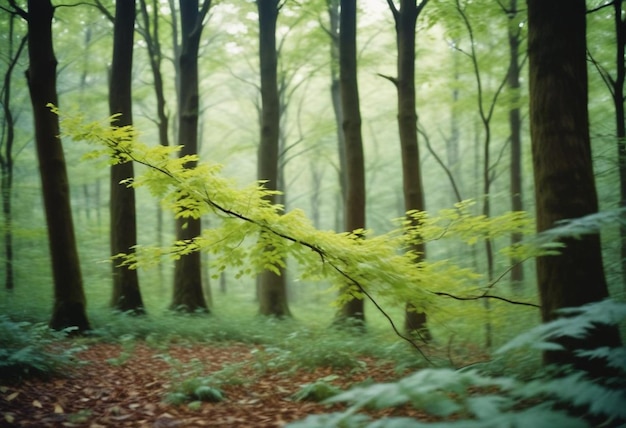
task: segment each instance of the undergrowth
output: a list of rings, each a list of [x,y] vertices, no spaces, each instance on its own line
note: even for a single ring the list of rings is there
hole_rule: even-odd
[[[71,345],[62,341],[68,334],[70,330],[58,331],[50,330],[44,323],[16,322],[4,315],[0,315],[0,379],[7,381],[18,381],[32,377],[41,377],[46,378],[60,374],[66,369],[77,362],[73,355],[83,348]]]
[[[577,356],[589,358],[613,369],[611,377],[591,379],[587,374],[569,367],[549,367],[531,379],[523,380],[514,376],[495,376],[478,368],[460,370],[428,368],[418,371],[396,382],[354,388],[325,400],[327,404],[342,402],[350,404],[344,412],[320,415],[310,415],[306,419],[287,425],[292,428],[346,428],[351,427],[366,428],[469,427],[552,427],[625,426],[626,419],[626,347],[602,348],[577,352]],[[559,347],[555,339],[563,337],[583,338],[598,324],[617,325],[626,318],[626,304],[609,300],[562,311],[566,317],[536,327],[514,339],[497,352],[502,355],[515,349],[553,350]],[[359,412],[363,409],[389,408],[407,404],[436,416],[453,419],[444,423],[427,423],[405,417],[389,417],[374,421]]]

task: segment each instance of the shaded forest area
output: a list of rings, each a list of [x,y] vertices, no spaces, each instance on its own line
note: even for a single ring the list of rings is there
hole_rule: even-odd
[[[1,0],[0,9],[2,75],[0,163],[2,199],[0,409],[8,426],[108,426],[203,426],[384,427],[435,424],[469,426],[617,426],[626,422],[623,332],[626,315],[626,120],[624,109],[626,18],[622,1],[412,0],[262,0],[238,2],[212,0],[50,1]],[[136,379],[123,385],[113,380],[119,376]],[[71,392],[63,376],[78,382]],[[159,378],[138,367],[155,367]]]

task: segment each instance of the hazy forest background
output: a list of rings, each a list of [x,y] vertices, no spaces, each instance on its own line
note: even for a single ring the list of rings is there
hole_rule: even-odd
[[[421,9],[417,20],[415,85],[420,161],[410,168],[421,171],[424,208],[433,215],[467,199],[469,213],[494,218],[512,211],[535,212],[528,104],[527,17],[525,3],[514,1],[431,1]],[[279,119],[276,187],[284,193],[277,200],[288,211],[302,209],[318,230],[346,231],[343,180],[352,160],[341,159],[341,118],[337,116],[338,55],[338,1],[303,1],[268,2],[278,7],[276,30],[278,114]],[[0,254],[3,285],[2,310],[30,320],[46,321],[54,299],[51,265],[28,86],[24,76],[27,69],[26,22],[15,11],[14,2],[3,0],[0,21],[3,120],[0,159],[3,189],[3,244]],[[260,130],[264,120],[259,61],[259,15],[255,1],[213,1],[194,5],[199,34],[197,151],[200,160],[223,165],[223,175],[244,186],[259,178]],[[387,1],[358,1],[357,60],[366,199],[365,227],[374,236],[393,230],[406,211],[398,121],[395,18]],[[202,254],[202,291],[190,299],[174,293],[175,263],[165,258],[156,266],[138,269],[138,283],[143,301],[141,306],[149,315],[162,314],[167,308],[208,311],[250,319],[261,313],[292,317],[314,325],[327,325],[337,314],[337,290],[326,281],[299,280],[298,264],[289,259],[284,271],[286,303],[254,275],[237,275],[237,252],[232,255],[233,268]],[[132,48],[132,121],[141,141],[151,146],[181,144],[181,107],[180,56],[183,49],[180,7],[175,1],[138,1],[134,40],[124,39]],[[81,114],[85,121],[100,121],[110,116],[110,94],[115,4],[106,2],[55,2],[53,32],[59,108],[68,116]],[[84,159],[92,146],[63,137],[73,219],[89,318],[97,328],[111,305],[116,306],[111,269],[110,167],[103,159]],[[620,186],[614,102],[607,84],[624,64],[615,63],[617,43],[613,8],[600,1],[587,1],[587,35],[590,129],[593,164],[600,211],[620,206]],[[498,251],[518,238],[506,232],[489,241],[487,254],[482,237],[466,245],[457,239],[428,242],[427,261],[450,261],[479,275],[468,274],[466,289],[436,290],[471,297],[495,281],[489,292],[507,299],[538,305],[534,260],[512,267],[510,257]],[[428,311],[428,334],[444,344],[452,337],[486,346],[497,346],[540,320],[538,308],[491,299],[460,301],[440,295],[435,311]],[[171,213],[143,188],[135,190],[138,245],[169,245],[179,236]],[[611,297],[623,301],[624,289],[618,224],[603,228],[602,247],[605,273]],[[400,327],[404,323],[405,305],[373,294]],[[364,314],[370,329],[388,330],[387,320],[367,301]],[[213,220],[206,217],[201,226],[210,230]],[[280,302],[265,301],[264,291]],[[137,165],[135,171],[140,176],[146,169]]]

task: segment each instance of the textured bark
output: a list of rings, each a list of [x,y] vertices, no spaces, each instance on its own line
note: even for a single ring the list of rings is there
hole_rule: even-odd
[[[529,39],[530,117],[537,214],[537,227],[540,232],[554,226],[558,220],[580,217],[597,212],[598,206],[592,166],[587,105],[586,29],[584,0],[528,0]],[[602,262],[599,236],[595,234],[576,239],[564,239],[566,246],[559,255],[537,258],[537,276],[543,321],[548,321],[558,317],[557,310],[564,307],[575,307],[607,298],[608,292]],[[616,327],[598,326],[581,341],[562,341],[567,350],[546,352],[543,359],[547,363],[572,363],[595,374],[601,365],[575,358],[573,351],[577,348],[595,348],[601,346],[618,346],[621,341]]]
[[[392,0],[387,0],[394,17],[396,32],[397,58],[397,77],[394,82],[397,88],[398,100],[398,122],[401,150],[404,203],[404,211],[425,210],[425,202],[421,172],[417,127],[415,76],[415,35],[417,19],[427,0],[418,5],[416,0],[401,0],[399,10]],[[418,335],[425,340],[431,340],[431,335],[427,326],[427,314],[417,310],[416,306],[412,301],[406,304],[404,327],[407,332]],[[424,259],[426,255],[426,248],[423,242],[414,242],[409,249],[419,255],[418,261]]]
[[[198,150],[198,127],[199,105],[198,80],[198,56],[199,46],[202,30],[202,22],[210,5],[210,1],[205,0],[201,10],[198,9],[198,0],[180,0],[180,7],[182,46],[179,60],[180,72],[179,80],[180,84],[179,129],[179,144],[183,146],[180,155],[196,154]],[[196,251],[178,258],[175,263],[173,300],[172,298],[171,309],[191,312],[202,311],[209,311],[203,294],[202,281],[201,254]],[[201,219],[185,218],[178,218],[176,222],[176,230],[177,240],[191,240],[201,235]],[[193,168],[196,164],[188,164],[187,168]]]
[[[356,0],[341,0],[339,49],[340,67],[340,81],[343,118],[342,126],[345,140],[346,162],[346,175],[345,230],[350,231],[365,228],[366,222],[365,206],[366,200],[365,177],[359,94],[357,76],[356,21]],[[340,307],[340,317],[365,321],[363,299],[353,297]]]
[[[266,181],[265,186],[269,189],[276,190],[279,185],[279,167],[278,162],[280,131],[280,104],[277,74],[276,26],[279,10],[279,0],[257,0],[259,20],[259,50],[261,85],[261,107],[260,142],[258,150],[258,179]],[[263,315],[268,315],[280,317],[291,316],[287,301],[287,288],[284,274],[279,275],[267,269],[259,274],[258,283],[259,313]],[[277,195],[270,197],[271,203],[277,203]]]
[[[116,1],[114,29],[114,41],[109,94],[109,106],[111,115],[120,114],[119,118],[111,125],[116,126],[122,126],[133,125],[131,92],[134,26],[135,22],[135,0],[130,1]],[[122,253],[134,253],[133,247],[137,244],[137,233],[134,189],[119,182],[134,177],[134,169],[132,161],[111,166],[110,183],[110,247],[112,256]],[[113,285],[111,303],[112,308],[123,312],[144,313],[145,311],[140,290],[137,270],[114,264],[112,272]]]
[[[27,78],[33,109],[35,136],[42,186],[51,257],[54,286],[54,305],[49,327],[56,329],[75,327],[80,331],[88,330],[90,326],[86,313],[86,304],[70,204],[69,186],[63,150],[61,142],[58,118],[46,105],[50,103],[58,105],[56,86],[56,71],[57,61],[54,54],[51,27],[54,10],[49,0],[28,0],[28,32],[29,67],[27,73]]]

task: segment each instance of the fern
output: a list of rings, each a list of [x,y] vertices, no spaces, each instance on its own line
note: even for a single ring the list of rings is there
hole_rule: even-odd
[[[622,347],[613,349],[601,348],[589,351],[580,351],[578,355],[599,360],[597,364],[606,364],[617,369],[614,379],[590,380],[584,372],[572,371],[568,375],[551,376],[550,371],[527,383],[511,377],[493,377],[475,370],[457,371],[446,369],[424,369],[396,382],[355,388],[330,398],[327,403],[347,402],[351,405],[345,412],[328,415],[312,415],[303,420],[287,425],[292,428],[336,427],[353,426],[373,428],[440,426],[453,427],[586,427],[591,423],[613,425],[626,422],[626,358],[626,349]],[[583,337],[593,323],[617,324],[626,317],[626,304],[608,300],[576,308],[562,310],[569,316],[539,326],[513,340],[499,350],[500,354],[524,346],[542,349],[550,348],[550,340],[560,337]],[[377,421],[365,420],[362,415],[355,419],[356,413],[364,408],[380,408],[400,406],[406,404],[437,416],[446,417],[453,415],[464,416],[459,421],[427,424],[410,418],[387,418]],[[475,391],[489,391],[478,396]]]

